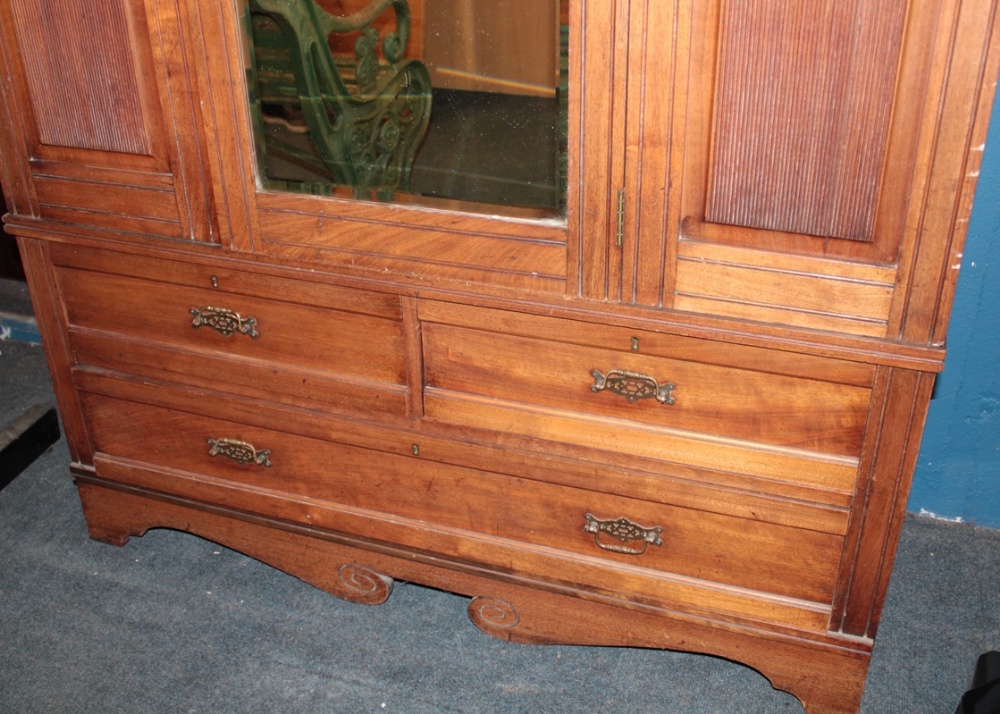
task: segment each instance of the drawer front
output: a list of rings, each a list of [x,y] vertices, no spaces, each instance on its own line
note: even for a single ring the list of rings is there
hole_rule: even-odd
[[[821,487],[852,489],[867,420],[873,372],[869,366],[710,341],[588,325],[557,319],[429,303],[422,305],[427,415],[436,419],[708,467],[769,477],[803,480]]]
[[[316,526],[344,529],[344,516],[323,517],[322,504],[372,517],[369,526],[353,524],[365,538],[388,539],[391,525],[404,521],[416,525],[412,532],[392,535],[392,539],[414,547],[428,547],[425,534],[441,529],[545,553],[562,553],[594,570],[594,586],[645,590],[647,584],[637,588],[634,578],[674,578],[675,582],[749,590],[811,603],[821,612],[830,604],[843,541],[841,536],[541,482],[426,460],[412,453],[405,433],[380,452],[127,400],[84,393],[83,401],[100,461],[106,457],[165,468],[187,485],[231,484],[244,496],[249,493],[307,504],[293,516]],[[496,554],[467,542],[443,554],[454,557],[490,560]],[[228,497],[212,495],[211,501],[225,504]],[[153,486],[167,490],[171,487],[166,480]],[[561,573],[540,574],[558,580]]]
[[[189,350],[217,352],[229,356],[301,367],[394,384],[402,384],[405,372],[401,322],[374,316],[258,298],[218,290],[193,288],[116,275],[63,268],[58,273],[71,329],[82,328],[118,334]]]
[[[346,414],[403,416],[407,413],[405,354],[400,301],[398,297],[180,262],[58,246],[55,252],[58,279],[66,307],[71,345],[79,364],[265,400]]]
[[[145,342],[118,335],[76,329],[70,331],[70,343],[82,369],[128,373],[155,380],[245,397],[257,402],[275,402],[291,406],[347,415],[393,418],[407,413],[407,387],[368,380],[350,379],[331,371],[312,370],[264,361],[235,359],[222,352],[206,352],[172,348],[162,344]]]

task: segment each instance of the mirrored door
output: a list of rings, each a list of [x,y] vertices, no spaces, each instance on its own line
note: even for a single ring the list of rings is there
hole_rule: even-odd
[[[246,71],[259,180],[262,189],[410,204],[516,217],[561,218],[565,216],[567,175],[568,39],[567,0],[246,0],[243,16]]]

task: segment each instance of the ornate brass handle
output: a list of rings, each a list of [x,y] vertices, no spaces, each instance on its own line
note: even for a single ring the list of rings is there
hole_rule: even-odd
[[[598,547],[612,552],[631,555],[643,555],[648,545],[662,546],[662,527],[645,528],[634,523],[623,517],[615,520],[605,521],[600,520],[591,514],[587,512],[584,531],[595,535],[595,542]],[[618,542],[608,542],[609,537]]]
[[[195,329],[205,325],[226,336],[238,333],[246,335],[252,338],[257,338],[261,334],[256,330],[257,320],[251,316],[244,318],[237,312],[221,307],[207,306],[201,309],[193,307],[188,310],[193,316],[191,324]]]
[[[663,404],[672,405],[676,402],[672,392],[676,387],[675,383],[668,382],[661,384],[653,377],[639,373],[623,370],[614,369],[604,373],[597,369],[592,369],[591,374],[596,382],[590,387],[593,392],[607,390],[624,397],[630,403],[634,403],[642,399],[653,398]]]
[[[257,450],[252,444],[242,441],[224,438],[218,439],[208,438],[209,457],[224,456],[231,459],[241,465],[253,463],[263,467],[273,466],[269,460],[270,451],[266,449]]]

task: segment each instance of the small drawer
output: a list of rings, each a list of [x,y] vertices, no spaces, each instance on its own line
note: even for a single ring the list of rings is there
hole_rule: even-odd
[[[389,538],[416,548],[442,549],[443,556],[466,558],[504,559],[482,544],[487,541],[506,548],[528,548],[531,553],[561,553],[575,562],[573,579],[602,588],[647,591],[649,584],[638,587],[633,578],[681,578],[691,588],[694,579],[704,587],[745,589],[808,602],[820,611],[831,603],[843,536],[554,484],[432,461],[414,454],[406,433],[377,451],[91,393],[81,395],[100,462],[106,457],[163,468],[184,477],[151,482],[153,487],[246,509],[281,508],[275,515],[375,539]],[[445,540],[435,543],[434,532],[473,539],[480,545]],[[227,483],[239,486],[225,495],[196,491]],[[558,580],[565,572],[535,574]],[[676,580],[665,591],[681,587]]]
[[[346,305],[355,310],[339,309],[213,288],[192,287],[189,272],[204,270],[204,285],[209,285],[208,268],[187,265],[180,284],[64,266],[56,270],[70,327],[70,338],[78,363],[287,403],[326,406],[335,411],[366,411],[403,414],[406,408],[405,363],[403,331],[398,297],[390,302],[380,295],[366,302],[362,291],[347,291]],[[293,301],[309,292],[307,287],[286,279],[284,294]],[[230,270],[226,282],[245,287]],[[269,279],[269,292],[276,292],[275,278]],[[371,312],[359,311],[370,304]]]
[[[397,384],[403,383],[404,369],[401,322],[382,317],[259,298],[217,290],[194,288],[123,276],[64,268],[58,271],[60,287],[64,296],[70,328],[83,328],[121,334],[149,342],[166,343],[184,348],[338,373],[350,376]]]
[[[868,415],[874,368],[836,360],[725,343],[440,303],[423,303],[420,312],[425,352],[426,414],[443,421],[724,470],[768,477],[803,479],[816,485],[848,490],[852,488]]]

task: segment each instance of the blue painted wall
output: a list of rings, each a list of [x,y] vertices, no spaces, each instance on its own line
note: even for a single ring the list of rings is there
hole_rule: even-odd
[[[1000,264],[1000,118],[1000,101],[994,104],[991,124],[969,229],[948,337],[948,354],[943,373],[939,376],[929,414],[908,507],[913,512],[927,512],[942,518],[959,519],[992,528],[1000,528]]]

